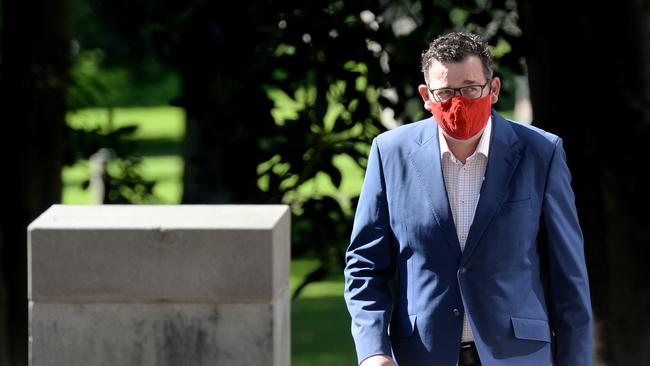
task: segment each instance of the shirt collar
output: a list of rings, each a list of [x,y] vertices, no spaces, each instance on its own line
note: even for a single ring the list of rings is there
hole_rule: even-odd
[[[490,116],[484,129],[481,137],[478,144],[475,152],[471,156],[478,154],[476,153],[482,154],[486,159],[488,156],[492,129],[492,125],[491,116]],[[449,147],[440,127],[438,129],[438,133],[440,149],[440,155],[441,159],[443,158],[445,153],[449,153],[450,156],[456,159]]]

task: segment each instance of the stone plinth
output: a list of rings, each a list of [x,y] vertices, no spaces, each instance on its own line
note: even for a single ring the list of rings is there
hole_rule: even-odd
[[[30,321],[30,365],[222,365],[235,366],[261,365],[290,366],[290,305],[288,283],[290,259],[290,215],[288,207],[283,205],[206,205],[138,206],[131,205],[75,206],[53,205],[28,227],[28,253]]]

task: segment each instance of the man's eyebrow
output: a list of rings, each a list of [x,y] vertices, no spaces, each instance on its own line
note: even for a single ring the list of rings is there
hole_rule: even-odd
[[[464,85],[477,85],[482,84],[479,81],[470,79],[465,79],[463,82]]]

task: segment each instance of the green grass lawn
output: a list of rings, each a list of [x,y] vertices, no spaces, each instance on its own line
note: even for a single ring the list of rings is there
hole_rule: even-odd
[[[144,108],[114,108],[110,119],[108,109],[88,109],[69,114],[67,119],[69,125],[75,128],[91,129],[99,127],[106,129],[134,125],[138,126],[132,138],[136,143],[134,154],[143,158],[140,171],[141,176],[147,180],[152,180],[156,182],[153,192],[161,203],[171,204],[180,203],[182,192],[182,180],[183,164],[180,154],[180,145],[184,136],[185,126],[185,114],[182,108],[167,106]],[[62,202],[72,204],[85,204],[92,203],[92,195],[89,190],[83,189],[82,184],[90,176],[90,167],[87,161],[79,161],[73,166],[64,168],[62,174],[64,186]],[[108,166],[109,170],[115,168],[114,164]]]
[[[145,108],[115,108],[109,121],[109,112],[105,109],[94,109],[82,110],[68,115],[68,123],[71,127],[90,129],[99,127],[106,128],[117,128],[129,125],[139,126],[132,138],[137,142],[135,154],[142,157],[141,176],[145,179],[155,181],[154,193],[162,204],[179,204],[182,197],[182,184],[183,162],[180,156],[180,145],[184,136],[185,122],[185,114],[181,108],[166,106]],[[336,188],[326,174],[318,173],[315,179],[306,182],[298,190],[298,194],[305,196],[329,195],[339,197],[343,203],[348,202],[349,197],[358,195],[363,178],[363,170],[347,155],[335,156],[333,163],[343,173],[340,188]],[[90,167],[87,161],[81,161],[70,167],[64,167],[62,175],[64,185],[63,202],[73,204],[92,204],[92,193],[83,189],[82,184],[90,175]]]
[[[298,299],[292,301],[292,366],[344,366],[357,364],[350,332],[350,320],[342,297],[343,281],[341,274],[307,286]],[[156,181],[154,193],[162,203],[175,204],[180,203],[182,192],[182,182],[183,162],[180,156],[180,146],[184,131],[184,112],[179,108],[165,106],[152,108],[113,109],[111,124],[115,128],[136,123],[138,128],[133,138],[137,143],[136,153],[143,158],[141,172],[143,178]],[[300,194],[310,195],[327,194],[353,195],[358,193],[364,173],[347,156],[336,157],[335,163],[344,173],[341,189],[337,190],[326,175],[321,175],[301,188]],[[81,161],[71,167],[65,167],[62,172],[64,188],[62,200],[63,204],[92,204],[92,193],[82,187],[82,183],[89,178],[90,168],[87,161]],[[68,117],[68,123],[76,128],[90,129],[99,126],[107,127],[109,123],[108,112],[104,109],[92,109],[71,113]],[[292,261],[290,285],[293,291],[308,272],[318,264],[313,260],[301,259]]]
[[[299,298],[292,302],[292,315],[291,319],[292,339],[292,366],[339,366],[356,365],[356,357],[350,330],[350,319],[342,296],[343,292],[343,279],[340,275],[331,277],[323,281],[309,285],[304,289]],[[290,285],[292,290],[299,284],[304,276],[317,265],[316,261],[305,259],[292,261]]]

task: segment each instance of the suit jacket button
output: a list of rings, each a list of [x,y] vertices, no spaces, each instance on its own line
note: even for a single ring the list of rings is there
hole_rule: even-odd
[[[467,272],[467,268],[465,267],[461,267],[460,272],[462,274]]]
[[[461,314],[460,310],[456,308],[454,308],[453,311],[452,311],[455,316],[459,317]]]

